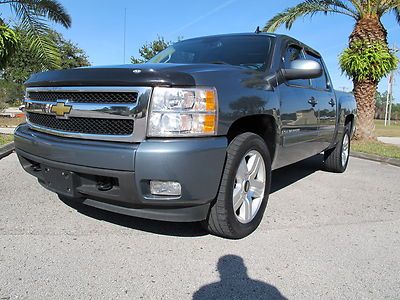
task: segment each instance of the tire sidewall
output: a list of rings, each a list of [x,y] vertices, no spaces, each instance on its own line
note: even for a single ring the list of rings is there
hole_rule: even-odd
[[[256,229],[262,220],[268,200],[270,190],[271,178],[271,161],[268,149],[264,141],[259,136],[252,134],[242,142],[239,148],[233,156],[230,156],[228,146],[228,159],[231,160],[232,167],[227,175],[228,182],[226,188],[224,201],[227,212],[228,222],[230,226],[239,237],[243,237],[248,235]],[[240,222],[236,217],[233,208],[233,196],[234,182],[239,165],[246,154],[251,150],[255,150],[259,152],[263,158],[266,172],[266,183],[264,197],[257,213],[251,222],[245,224]]]
[[[348,126],[346,126],[344,132],[341,142],[340,153],[340,162],[339,162],[342,169],[342,172],[344,172],[347,168],[350,156],[350,149],[351,145],[350,141],[351,141],[350,137],[349,130]],[[349,146],[348,153],[349,151],[345,165],[343,167],[342,160],[342,156],[344,144],[344,140],[347,134],[349,141],[348,148]]]

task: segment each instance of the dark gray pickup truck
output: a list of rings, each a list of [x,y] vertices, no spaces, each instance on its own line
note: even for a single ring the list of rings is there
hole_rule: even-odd
[[[212,36],[181,41],[163,51],[145,64],[86,68],[45,72],[32,75],[26,83],[26,101],[27,123],[18,127],[15,133],[16,152],[24,169],[37,178],[40,184],[59,195],[63,201],[79,201],[84,204],[127,215],[159,220],[185,222],[200,221],[211,233],[230,238],[242,238],[256,229],[264,214],[270,189],[271,171],[323,152],[327,171],[344,172],[349,158],[350,140],[356,124],[356,106],[353,95],[335,91],[321,56],[318,52],[290,37],[278,35],[254,33]]]

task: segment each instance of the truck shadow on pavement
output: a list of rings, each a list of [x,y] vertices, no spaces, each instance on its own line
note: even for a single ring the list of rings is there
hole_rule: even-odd
[[[144,219],[115,213],[88,206],[78,202],[62,201],[67,205],[82,214],[92,218],[128,228],[157,234],[182,237],[188,237],[203,236],[209,234],[203,230],[198,222],[188,223],[181,223],[158,221],[148,219]]]
[[[191,237],[209,235],[205,230],[204,231],[198,222],[194,223],[180,223],[157,221],[133,217],[114,213],[88,206],[85,205],[78,202],[63,202],[80,213],[95,219],[115,224],[121,226],[137,230],[163,235],[186,237]],[[272,175],[271,194],[280,190],[314,173],[322,168],[322,155],[318,155],[286,167],[273,171]]]
[[[324,155],[320,154],[296,163],[273,171],[272,174],[272,178],[270,194],[272,194],[288,186],[309,176],[317,171],[322,170],[323,166],[323,156]]]
[[[193,294],[193,300],[214,299],[286,299],[277,288],[264,282],[252,279],[248,276],[246,267],[243,260],[240,256],[232,255],[225,255],[220,258],[217,264],[217,268],[220,276],[220,281],[203,286]]]

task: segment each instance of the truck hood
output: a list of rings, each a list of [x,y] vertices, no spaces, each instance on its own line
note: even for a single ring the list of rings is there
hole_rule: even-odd
[[[201,72],[207,72],[226,71],[234,69],[243,69],[239,67],[229,65],[209,64],[134,64],[129,65],[112,66],[94,67],[88,67],[65,70],[50,71],[33,74],[24,84],[28,87],[61,86],[156,86],[195,86],[196,84],[193,74]]]

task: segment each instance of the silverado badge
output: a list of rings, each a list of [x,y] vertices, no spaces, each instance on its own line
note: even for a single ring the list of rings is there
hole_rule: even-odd
[[[52,105],[50,110],[51,112],[56,114],[57,117],[61,117],[65,118],[69,117],[66,115],[69,114],[72,108],[72,106],[64,104],[66,102],[58,101],[56,105]]]

